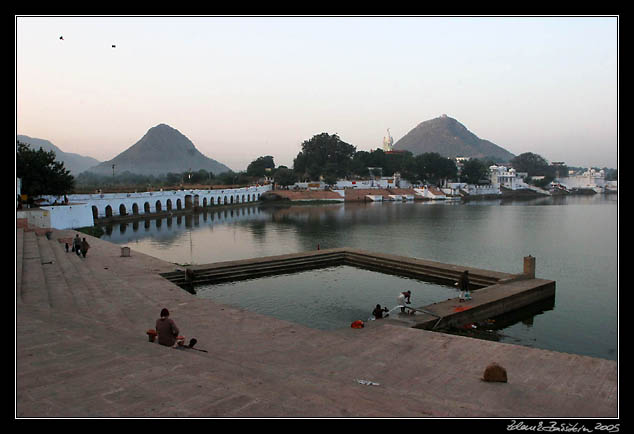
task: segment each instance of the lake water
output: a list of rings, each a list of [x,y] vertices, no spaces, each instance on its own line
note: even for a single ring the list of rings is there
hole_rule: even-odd
[[[536,257],[536,276],[557,281],[555,301],[505,322],[497,337],[504,342],[616,360],[618,356],[618,195],[593,195],[543,198],[525,201],[421,202],[350,203],[277,207],[255,205],[213,209],[196,215],[144,220],[107,227],[104,239],[177,264],[200,264],[313,250],[317,248],[350,247],[512,273],[523,272],[523,257],[530,255]],[[226,284],[199,291],[199,295],[267,314],[325,329],[348,326],[354,319],[366,320],[377,303],[392,309],[396,304],[396,295],[401,288],[413,289],[412,305],[419,306],[456,296],[455,289],[348,267],[335,268]]]

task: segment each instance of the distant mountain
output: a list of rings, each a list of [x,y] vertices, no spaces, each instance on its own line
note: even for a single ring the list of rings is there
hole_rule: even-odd
[[[411,152],[415,155],[428,152],[436,152],[443,156],[451,158],[459,156],[477,158],[481,159],[488,157],[498,162],[509,162],[515,155],[490,141],[481,139],[471,132],[463,125],[455,119],[442,114],[442,116],[422,122],[395,143],[393,147],[394,150],[406,150]]]
[[[165,124],[160,124],[152,128],[136,143],[112,159],[89,169],[90,172],[101,174],[112,174],[112,166],[115,165],[115,173],[121,173],[127,171],[135,174],[148,175],[157,175],[169,173],[181,173],[189,170],[196,171],[204,169],[215,174],[226,172],[232,169],[223,164],[206,156],[199,152],[191,141],[177,130]]]
[[[75,176],[87,169],[94,166],[100,162],[92,157],[83,156],[78,154],[64,152],[49,141],[44,139],[34,138],[24,135],[17,135],[16,140],[30,145],[31,149],[38,150],[41,148],[45,151],[54,151],[56,156],[56,160],[64,163],[64,167],[69,170],[71,174]]]

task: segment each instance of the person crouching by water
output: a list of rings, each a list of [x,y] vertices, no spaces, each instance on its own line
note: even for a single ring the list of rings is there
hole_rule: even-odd
[[[397,300],[398,303],[401,307],[401,312],[405,313],[405,304],[411,304],[410,298],[411,296],[411,292],[412,291],[409,290],[402,292],[398,295]]]
[[[179,336],[180,331],[173,320],[169,316],[169,312],[166,308],[162,308],[160,315],[162,317],[156,320],[155,328],[158,335],[158,343],[165,346],[170,346],[176,348],[180,345],[184,345],[184,338]]]
[[[375,308],[372,313],[374,315],[375,319],[381,319],[384,317],[383,314],[384,312],[388,312],[389,311],[387,307],[385,308],[381,308],[380,304],[377,304]],[[389,315],[384,315],[387,316]]]

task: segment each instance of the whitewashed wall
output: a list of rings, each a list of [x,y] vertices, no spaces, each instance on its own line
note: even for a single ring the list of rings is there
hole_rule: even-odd
[[[42,209],[47,210],[49,214],[50,223],[48,227],[59,229],[72,229],[93,226],[94,222],[91,207],[86,204],[72,204],[74,205],[62,206],[58,206],[42,207]]]

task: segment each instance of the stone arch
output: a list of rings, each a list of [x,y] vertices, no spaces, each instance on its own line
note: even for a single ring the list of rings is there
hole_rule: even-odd
[[[185,195],[184,200],[184,205],[185,209],[191,209],[193,206],[193,199],[192,195]]]
[[[133,203],[132,207],[132,211],[133,215],[138,215],[139,213],[139,207],[137,203]]]
[[[112,217],[113,215],[112,207],[109,205],[107,205],[105,209],[105,213],[106,217]]]
[[[177,210],[181,210],[182,208],[181,200],[180,198],[176,200],[176,208]]]
[[[166,203],[166,209],[169,211],[173,210],[171,209],[173,208],[171,199],[168,199]]]
[[[94,205],[93,204],[91,208],[92,210],[93,219],[98,219],[98,208]]]
[[[156,211],[157,212],[161,212],[162,208],[162,204],[161,204],[160,200],[157,200],[155,205]]]
[[[147,214],[151,212],[150,206],[149,202],[145,202],[144,205],[144,213]]]
[[[124,204],[122,202],[119,207],[119,215],[123,216],[127,215],[126,208]]]

